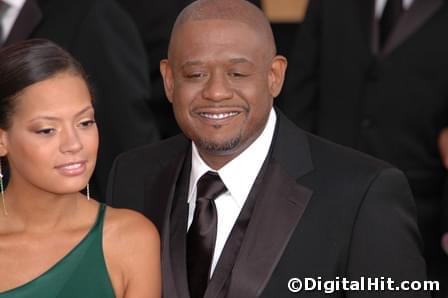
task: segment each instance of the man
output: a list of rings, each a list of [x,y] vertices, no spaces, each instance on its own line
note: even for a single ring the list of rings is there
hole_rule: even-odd
[[[146,65],[146,56],[137,29],[129,17],[114,0],[80,0],[76,1],[66,0],[2,0],[0,18],[4,35],[4,45],[8,45],[17,41],[32,38],[43,38],[51,40],[65,49],[78,59],[85,69],[94,88],[94,98],[95,113],[100,135],[100,145],[97,164],[91,183],[91,195],[99,200],[104,201],[108,173],[116,156],[120,153],[140,145],[149,143],[158,139],[158,132],[149,107],[150,88]]]
[[[416,201],[419,225],[424,243],[424,250],[430,278],[444,280],[448,296],[448,256],[444,255],[440,244],[442,235],[443,203],[447,196],[445,188],[447,177],[437,146],[438,136],[444,127],[448,127],[448,85],[448,41],[440,37],[446,34],[448,26],[448,2],[441,0],[346,0],[337,1],[312,0],[309,4],[308,12],[298,34],[289,69],[280,107],[293,121],[304,129],[342,145],[351,147],[388,162],[402,170],[407,177]]]
[[[273,100],[280,92],[286,67],[286,58],[275,54],[275,45],[269,23],[258,8],[243,0],[199,0],[186,7],[178,17],[172,31],[167,60],[160,63],[166,94],[173,107],[176,119],[184,134],[166,140],[156,145],[139,148],[122,155],[117,159],[111,172],[108,188],[108,204],[131,208],[142,212],[156,223],[162,237],[163,289],[165,297],[323,297],[327,294],[321,291],[295,293],[288,290],[288,281],[292,278],[321,278],[328,281],[346,278],[356,280],[365,277],[389,277],[395,280],[425,280],[425,265],[421,253],[413,202],[406,180],[399,171],[384,163],[309,135],[296,127],[281,114],[273,109]],[[335,292],[334,297],[429,297],[428,292],[352,292],[340,290]]]

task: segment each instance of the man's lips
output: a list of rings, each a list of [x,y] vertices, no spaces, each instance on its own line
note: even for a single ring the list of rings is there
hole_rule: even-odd
[[[246,108],[234,106],[236,107],[208,107],[198,108],[194,111],[196,115],[205,120],[213,122],[223,122],[227,120],[229,120],[245,112]]]
[[[241,112],[233,111],[231,112],[224,112],[216,113],[204,112],[200,112],[199,115],[204,118],[212,120],[224,120],[238,115]]]

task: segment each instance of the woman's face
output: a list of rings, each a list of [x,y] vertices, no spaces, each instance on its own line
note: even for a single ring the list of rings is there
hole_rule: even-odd
[[[11,118],[11,124],[8,130],[0,130],[0,155],[6,155],[9,163],[10,171],[10,186],[20,187],[26,189],[38,189],[42,191],[57,194],[65,194],[77,192],[85,187],[94,169],[98,145],[98,133],[94,118],[94,112],[89,91],[85,82],[81,77],[68,72],[64,72],[28,87],[16,97],[16,108]]]

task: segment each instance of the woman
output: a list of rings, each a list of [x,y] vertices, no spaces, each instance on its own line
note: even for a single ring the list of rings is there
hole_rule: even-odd
[[[98,133],[94,118],[91,93],[81,66],[66,52],[51,42],[44,40],[29,40],[0,50],[0,152],[3,172],[7,164],[10,177],[8,187],[1,192],[0,203],[0,298],[19,297],[102,297],[160,297],[160,255],[158,234],[153,224],[136,212],[107,207],[89,198],[88,181],[94,169],[98,144]],[[87,186],[87,196],[78,192]]]

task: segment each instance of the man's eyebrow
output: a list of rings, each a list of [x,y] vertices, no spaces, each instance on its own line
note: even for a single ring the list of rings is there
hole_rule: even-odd
[[[231,60],[230,58],[230,63],[232,64],[247,63],[252,64],[248,59],[244,58],[232,58]]]
[[[243,64],[241,63],[253,64],[251,61],[246,58],[231,58],[229,61],[230,64]],[[182,68],[185,67],[202,65],[204,64],[202,61],[198,60],[191,60],[193,61],[188,61],[182,64],[181,66]]]
[[[192,61],[188,61],[182,64],[181,67],[187,67],[192,66],[203,65],[203,62],[202,62],[198,60],[194,60]]]

